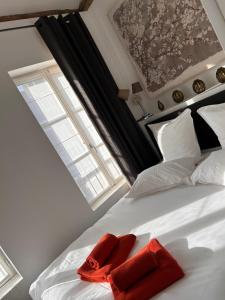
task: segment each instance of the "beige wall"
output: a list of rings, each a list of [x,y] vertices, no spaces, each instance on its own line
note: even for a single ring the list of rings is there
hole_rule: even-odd
[[[93,212],[85,200],[65,167],[35,119],[9,76],[8,71],[48,60],[52,58],[50,53],[42,41],[35,29],[24,29],[24,30],[0,33],[0,169],[0,243],[25,279],[4,299],[13,300],[29,300],[28,289],[31,283],[48,264],[54,259],[77,237],[96,220],[117,200],[120,195],[116,195],[109,200],[97,211]]]

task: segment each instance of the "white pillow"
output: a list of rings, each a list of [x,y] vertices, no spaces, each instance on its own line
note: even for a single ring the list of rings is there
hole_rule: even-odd
[[[223,104],[211,105],[199,108],[197,111],[199,114],[213,130],[217,136],[222,147],[223,148],[225,148],[225,103],[221,103]]]
[[[176,160],[162,163],[152,167],[145,170],[139,174],[130,191],[125,198],[134,198],[134,199],[142,197],[172,188],[178,185],[189,182],[188,180],[193,172],[195,168],[195,158],[183,158]]]
[[[164,161],[168,161],[173,160],[184,157],[194,157],[198,160],[201,154],[200,148],[198,143],[191,115],[191,109],[187,109],[176,118],[172,120],[156,124],[150,124],[148,125],[152,131],[157,142],[163,157]]]
[[[221,149],[223,150],[216,151],[211,153],[196,169],[193,173],[191,177],[191,180],[193,184],[199,183],[206,184],[224,185],[225,187],[225,149]]]

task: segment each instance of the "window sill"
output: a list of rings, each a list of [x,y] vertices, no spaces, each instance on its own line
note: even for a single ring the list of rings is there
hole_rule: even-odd
[[[118,183],[109,191],[94,202],[91,206],[92,210],[94,211],[98,209],[101,206],[108,200],[113,196],[116,196],[114,197],[119,199],[118,200],[121,198],[129,191],[130,187],[126,180],[124,179]]]
[[[2,299],[7,294],[14,288],[15,288],[16,285],[20,283],[19,282],[23,279],[21,275],[19,274],[17,274],[12,278],[5,284],[0,288],[0,299]]]
[[[13,289],[23,278],[14,265],[2,248],[0,246],[0,263],[4,272],[4,269],[7,275],[8,275],[6,280],[5,283],[3,279],[2,284],[1,286],[0,284],[0,299],[1,299]]]

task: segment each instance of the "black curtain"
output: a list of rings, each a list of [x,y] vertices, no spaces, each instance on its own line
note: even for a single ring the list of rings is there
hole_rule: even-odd
[[[125,176],[132,183],[141,171],[159,162],[159,156],[153,145],[150,144],[139,127],[124,100],[118,99],[118,88],[97,47],[82,19],[78,12],[64,17],[42,17],[36,23],[36,27],[53,55],[55,59],[80,99],[86,110],[111,153],[118,163]]]

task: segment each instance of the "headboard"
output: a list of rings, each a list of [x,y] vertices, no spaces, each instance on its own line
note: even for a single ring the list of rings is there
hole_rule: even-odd
[[[151,121],[146,124],[145,125],[147,131],[153,140],[160,154],[161,156],[161,154],[156,141],[148,125],[149,124],[159,123],[162,122],[176,118],[181,112],[188,108],[192,110],[192,115],[197,136],[201,150],[206,150],[218,147],[220,147],[220,144],[217,137],[213,131],[197,112],[197,110],[201,107],[209,105],[216,104],[225,103],[225,90],[208,97],[201,100],[197,102],[167,114],[163,116],[158,118],[151,122]]]

